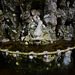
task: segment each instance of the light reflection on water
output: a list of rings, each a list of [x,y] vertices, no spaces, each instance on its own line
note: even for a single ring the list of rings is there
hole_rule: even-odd
[[[75,57],[74,53],[72,53],[72,57],[73,61],[69,64],[69,66],[64,65],[63,63],[61,64],[59,65],[61,66],[57,66],[57,63],[53,63],[53,67],[49,68],[48,63],[44,63],[41,61],[40,63],[37,59],[38,65],[36,62],[36,64],[32,61],[27,60],[29,61],[25,62],[22,60],[25,64],[26,63],[26,65],[19,65],[19,68],[17,65],[17,67],[13,64],[8,64],[6,59],[5,61],[5,57],[4,59],[3,55],[0,54],[0,75],[75,75],[75,66],[74,68],[75,64],[75,62],[74,64],[75,60],[74,62]],[[33,67],[27,68],[23,68],[26,67],[26,66],[29,65]],[[38,71],[37,67],[39,67],[39,69]],[[41,65],[43,67],[40,68]],[[35,64],[34,65],[34,66],[31,65]],[[34,69],[31,68],[34,67]],[[14,64],[14,61],[13,62]]]

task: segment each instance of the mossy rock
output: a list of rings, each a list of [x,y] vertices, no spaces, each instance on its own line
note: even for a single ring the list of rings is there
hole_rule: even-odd
[[[47,45],[51,43],[47,41],[42,41],[42,45]]]
[[[48,40],[47,41],[51,40],[49,35],[47,34],[46,34],[43,36],[44,40]]]
[[[41,41],[35,41],[34,44],[39,45],[41,45]]]
[[[25,37],[24,41],[30,41],[31,37],[29,35]]]
[[[0,15],[4,14],[3,13],[1,9],[0,11]]]

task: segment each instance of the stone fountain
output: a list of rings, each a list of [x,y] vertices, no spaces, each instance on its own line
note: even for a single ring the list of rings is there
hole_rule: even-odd
[[[70,39],[75,38],[75,17],[74,19],[75,15],[75,1],[73,0],[72,1],[70,0],[66,1],[68,0],[59,0],[61,1],[57,0],[16,0],[18,1],[14,0],[13,1],[11,0],[1,0],[0,3],[0,40],[2,43],[2,40],[17,41],[24,43],[27,45],[29,44],[46,45],[54,42],[54,41],[62,39],[67,40],[72,40]]]
[[[24,41],[29,43],[30,44],[38,44],[36,45],[41,44],[39,45],[43,44],[41,45],[49,44],[51,42],[52,44],[53,41],[49,33],[49,32],[46,27],[43,23],[43,22],[40,18],[40,11],[34,9],[33,8],[31,12],[32,16],[29,16],[32,18],[30,20],[32,21],[27,20],[27,22],[29,22],[28,26],[29,32],[28,30],[28,35],[26,37]]]

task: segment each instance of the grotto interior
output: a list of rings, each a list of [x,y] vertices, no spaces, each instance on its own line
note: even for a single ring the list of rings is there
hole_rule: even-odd
[[[30,74],[28,75],[33,75],[35,72],[35,70],[38,74],[34,74],[34,75],[38,75],[39,74],[40,72],[42,75],[47,75],[48,71],[50,75],[53,71],[53,75],[61,75],[59,74],[65,75],[65,74],[69,75],[75,75],[75,37],[75,0],[0,0],[0,74],[3,75],[1,73],[5,72],[5,69],[10,69],[8,73],[9,73],[11,69],[13,73],[10,74],[12,75],[15,75],[14,71],[17,71],[16,75],[25,75],[32,71],[33,71],[32,74]],[[45,70],[47,70],[47,74],[42,74],[42,73],[46,72]],[[72,54],[74,56],[71,58]],[[73,73],[71,74],[71,70],[74,74]],[[57,71],[59,72],[61,73],[57,73]],[[11,75],[9,74],[7,74],[7,75]],[[68,67],[70,66],[71,68]],[[73,62],[72,60],[73,58]],[[74,62],[74,66],[73,64]],[[6,68],[5,66],[6,64]],[[4,71],[3,69],[4,67]],[[62,74],[61,72],[62,70]],[[4,75],[6,75],[5,73]],[[14,69],[16,70],[13,70]],[[70,74],[67,74],[68,73]]]
[[[26,44],[30,44],[45,45],[52,43],[55,41],[64,39],[65,40],[70,40],[75,38],[75,1],[73,0],[59,0],[61,1],[57,0],[18,0],[20,1],[12,0],[1,0],[0,3],[0,33],[1,31],[0,36],[0,40],[1,42],[10,41],[10,40],[13,41],[18,41],[22,42]]]

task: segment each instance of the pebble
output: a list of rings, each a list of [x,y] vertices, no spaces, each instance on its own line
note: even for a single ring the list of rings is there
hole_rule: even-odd
[[[9,22],[9,19],[7,19],[7,22]]]
[[[37,55],[33,56],[36,58],[37,58]]]
[[[33,56],[30,55],[29,58],[32,59],[33,59]]]
[[[11,40],[7,39],[3,39],[2,42],[9,42]]]
[[[58,63],[57,66],[60,67],[60,63]]]
[[[26,31],[22,30],[22,34],[23,33]]]
[[[25,36],[21,37],[21,41],[23,41],[25,37],[23,37]]]
[[[6,52],[6,56],[10,53]]]
[[[9,56],[12,56],[12,54],[9,54]]]
[[[13,57],[16,57],[16,54],[13,54]]]
[[[17,31],[16,30],[12,30],[12,32],[17,33]]]
[[[28,42],[25,42],[25,45],[28,45]]]
[[[49,67],[47,67],[46,70],[49,70]]]
[[[68,34],[68,37],[73,37],[73,35],[72,34]]]
[[[16,62],[17,67],[19,64],[19,62]]]
[[[13,14],[13,17],[17,16],[15,15],[17,14]]]
[[[31,28],[35,27],[33,26],[35,25],[31,25]]]
[[[54,26],[53,30],[54,32],[56,28]]]
[[[48,14],[43,17],[45,18],[51,16]]]

